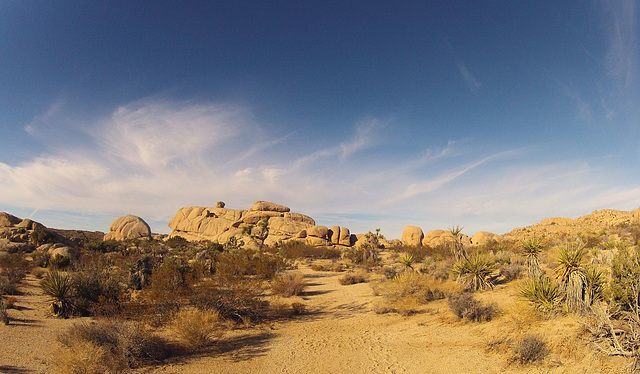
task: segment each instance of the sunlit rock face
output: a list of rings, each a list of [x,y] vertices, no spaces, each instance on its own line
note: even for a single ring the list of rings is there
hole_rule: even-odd
[[[340,227],[329,229],[325,226],[317,226],[314,219],[304,214],[291,212],[290,208],[276,203],[258,200],[248,209],[228,209],[223,202],[216,203],[216,207],[203,207],[197,206],[180,208],[169,223],[169,227],[174,230],[170,236],[179,236],[189,240],[208,240],[221,243],[226,242],[231,235],[240,238],[244,237],[242,230],[246,225],[254,225],[262,220],[267,219],[268,236],[265,240],[265,244],[270,245],[291,240],[296,240],[314,246],[328,246],[332,245],[351,246],[351,236],[348,229]],[[245,237],[245,241],[250,242],[251,238]]]

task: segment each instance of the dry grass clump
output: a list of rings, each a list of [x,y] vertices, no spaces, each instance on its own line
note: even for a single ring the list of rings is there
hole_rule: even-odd
[[[306,306],[304,303],[298,302],[289,303],[280,299],[279,297],[274,297],[269,304],[271,313],[271,317],[276,319],[285,318],[289,318],[293,316],[297,316],[302,315],[306,313]]]
[[[99,321],[101,322],[75,324],[58,336],[60,347],[52,353],[51,360],[58,373],[83,374],[124,372],[131,368],[138,367],[148,360],[159,360],[170,356],[173,350],[167,341],[134,323],[118,321]]]
[[[317,271],[341,272],[345,270],[345,268],[344,264],[334,260],[329,264],[322,264],[314,263],[310,266],[312,270]]]
[[[521,364],[525,365],[542,360],[549,352],[546,342],[541,338],[535,335],[527,334],[517,341],[514,348],[515,360]]]
[[[475,322],[486,322],[491,320],[498,315],[498,309],[496,305],[492,303],[487,305],[484,305],[471,294],[467,292],[457,293],[451,294],[446,298],[450,309],[458,318]]]
[[[307,283],[305,279],[303,274],[299,273],[286,273],[276,277],[273,281],[271,288],[274,295],[277,295],[285,297],[297,296],[303,293],[305,288],[307,287]]]
[[[223,334],[224,330],[218,312],[211,310],[188,309],[190,310],[182,310],[176,314],[173,320],[173,329],[183,344],[187,349],[192,350],[207,346],[212,340],[220,338]]]
[[[368,278],[366,274],[361,272],[348,272],[338,279],[339,283],[342,285],[350,285],[360,283],[364,283],[366,282]]]
[[[397,312],[403,315],[407,315],[415,313],[421,305],[433,300],[442,299],[450,292],[455,292],[459,290],[459,286],[452,282],[438,280],[426,275],[411,271],[406,271],[390,280],[386,280],[371,284],[375,294],[382,296],[382,300],[374,305],[374,311],[379,314],[382,313]]]

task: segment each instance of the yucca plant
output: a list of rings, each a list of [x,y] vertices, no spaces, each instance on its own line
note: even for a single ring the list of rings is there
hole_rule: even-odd
[[[413,255],[409,253],[406,253],[401,256],[400,257],[398,261],[405,267],[413,270],[413,266],[414,259]]]
[[[536,237],[530,237],[522,240],[520,244],[523,252],[527,260],[527,264],[528,272],[530,278],[536,278],[542,276],[542,270],[541,270],[538,258],[539,253],[541,252],[543,248],[541,239]]]
[[[585,284],[585,300],[587,304],[591,304],[596,301],[603,299],[604,295],[604,290],[607,279],[605,271],[593,265],[587,266],[584,270],[586,283]]]
[[[493,288],[493,284],[490,278],[490,274],[494,271],[494,264],[490,262],[487,258],[477,253],[471,256],[461,259],[453,266],[451,270],[457,277],[458,282],[470,289],[475,291]]]
[[[583,259],[587,252],[583,244],[578,243],[568,244],[558,250],[558,257],[557,261],[559,266],[556,269],[556,276],[560,283],[562,291],[564,291],[566,304],[568,311],[573,312],[577,312],[583,310],[586,306],[590,305],[590,300],[586,300],[585,290],[587,282],[583,264]]]
[[[41,281],[41,286],[45,295],[50,296],[53,308],[54,314],[61,317],[68,317],[69,313],[71,312],[74,289],[73,281],[70,274],[64,274],[54,269],[48,272],[46,276]]]
[[[451,250],[456,260],[466,259],[468,257],[462,241],[462,233],[463,227],[455,225],[449,228],[449,232],[452,240],[451,245]]]
[[[545,313],[550,313],[556,308],[560,300],[558,284],[546,276],[540,276],[542,277],[532,278],[527,280],[522,283],[520,287],[520,295],[534,304],[537,309]]]

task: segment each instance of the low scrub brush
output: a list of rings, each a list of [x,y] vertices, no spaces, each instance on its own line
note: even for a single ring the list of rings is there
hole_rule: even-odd
[[[275,278],[272,283],[272,290],[275,295],[286,297],[297,296],[303,293],[307,285],[306,281],[303,274],[299,273],[285,273]]]

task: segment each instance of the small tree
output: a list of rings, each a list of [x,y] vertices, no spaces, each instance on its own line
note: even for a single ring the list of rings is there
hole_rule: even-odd
[[[268,218],[265,217],[261,220],[255,225],[248,225],[244,226],[242,233],[246,235],[259,242],[259,248],[261,251],[264,245],[264,242],[268,236],[269,232],[268,225]]]

